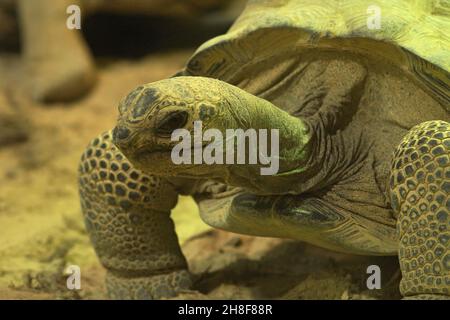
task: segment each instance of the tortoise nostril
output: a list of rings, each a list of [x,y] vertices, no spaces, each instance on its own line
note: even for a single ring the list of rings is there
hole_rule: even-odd
[[[116,141],[123,140],[129,137],[130,133],[130,130],[124,127],[115,127],[113,131],[113,140]]]

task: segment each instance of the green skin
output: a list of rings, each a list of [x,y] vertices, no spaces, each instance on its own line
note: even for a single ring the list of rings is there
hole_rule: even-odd
[[[80,195],[87,228],[99,258],[108,271],[106,282],[111,298],[138,299],[170,297],[193,286],[169,216],[179,194],[191,194],[199,204],[202,219],[211,226],[243,234],[289,238],[306,241],[329,249],[358,254],[385,255],[399,254],[403,278],[400,289],[404,297],[423,298],[449,298],[449,283],[448,224],[450,211],[448,203],[449,187],[442,170],[417,166],[411,171],[404,169],[418,157],[428,157],[430,162],[442,166],[448,182],[450,124],[443,121],[429,121],[412,128],[397,149],[392,162],[391,180],[383,196],[391,201],[379,211],[393,218],[391,223],[380,223],[358,214],[371,208],[360,203],[347,210],[333,192],[321,192],[334,183],[362,181],[370,191],[376,183],[366,178],[367,162],[368,149],[346,140],[346,153],[339,151],[339,139],[325,134],[330,129],[335,117],[347,117],[340,109],[365,80],[365,72],[356,68],[348,75],[346,88],[333,88],[323,100],[322,108],[334,117],[310,117],[303,119],[283,111],[270,102],[219,80],[199,77],[177,77],[141,86],[130,93],[119,105],[120,116],[115,129],[93,140],[83,155],[80,167]],[[192,124],[195,120],[203,121],[203,130],[214,128],[225,134],[225,129],[278,129],[280,138],[280,169],[276,176],[260,176],[260,165],[174,165],[169,154],[175,144],[169,138],[174,129],[184,128],[193,131]],[[431,138],[441,150],[435,152],[421,146]],[[420,175],[425,169],[432,178],[434,187]],[[447,204],[432,206],[442,200],[438,195],[447,192]],[[405,188],[410,188],[411,180],[415,184],[413,193],[404,192]],[[326,157],[325,154],[340,154],[345,156]],[[400,172],[412,179],[399,178]],[[423,200],[411,199],[412,194]]]

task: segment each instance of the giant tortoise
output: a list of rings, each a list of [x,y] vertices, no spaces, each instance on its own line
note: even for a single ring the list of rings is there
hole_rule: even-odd
[[[73,100],[80,97],[92,87],[96,79],[96,71],[90,51],[79,30],[67,28],[67,23],[74,23],[76,14],[80,12],[80,28],[84,28],[85,18],[95,13],[108,12],[116,14],[141,14],[182,18],[190,17],[194,21],[200,21],[201,17],[212,10],[220,9],[229,1],[223,0],[114,0],[33,0],[18,0],[14,1],[0,0],[0,6],[8,7],[5,2],[18,2],[21,32],[23,37],[22,43],[27,70],[25,79],[34,100],[44,102],[56,102]]]
[[[450,216],[450,68],[449,7],[442,1],[378,0],[382,28],[370,28],[371,1],[252,0],[227,34],[212,39],[199,48],[181,71],[171,78],[139,86],[120,101],[117,127],[93,140],[82,156],[79,178],[81,201],[87,229],[100,260],[107,270],[106,285],[112,298],[157,298],[173,296],[192,285],[186,262],[180,250],[173,224],[169,216],[180,194],[193,196],[199,206],[201,218],[211,226],[241,234],[302,240],[332,250],[363,255],[398,255],[402,274],[400,290],[405,298],[450,298],[450,268],[449,237]],[[231,129],[277,130],[279,142],[278,158],[279,168],[275,174],[260,174],[265,163],[173,162],[173,149],[180,142],[173,139],[175,133],[193,133],[198,122],[205,128],[224,134]],[[192,147],[192,153],[205,151],[211,145],[201,141]],[[247,155],[258,146],[249,145]],[[222,143],[223,153],[230,151]]]

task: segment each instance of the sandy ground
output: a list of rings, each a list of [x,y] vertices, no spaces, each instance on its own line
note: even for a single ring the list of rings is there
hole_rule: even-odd
[[[90,244],[82,222],[77,191],[76,170],[79,156],[90,139],[113,126],[116,116],[116,106],[121,97],[137,85],[164,78],[176,72],[192,52],[188,50],[147,56],[138,60],[101,63],[99,83],[89,96],[75,103],[44,106],[30,102],[18,78],[21,66],[17,56],[1,56],[0,61],[0,104],[11,106],[29,134],[29,141],[0,146],[0,299],[101,299],[106,297],[103,282],[104,270],[100,265]],[[191,270],[196,276],[196,289],[204,294],[179,297],[242,299],[261,298],[308,299],[399,299],[398,285],[399,277],[397,257],[372,257],[350,256],[334,253],[302,243],[286,240],[248,237],[209,229],[199,218],[195,204],[188,198],[182,198],[173,214],[179,236]],[[70,264],[80,265],[83,286],[79,292],[66,290],[64,270]],[[382,290],[368,290],[366,286],[366,267],[373,264],[380,265],[382,272]]]

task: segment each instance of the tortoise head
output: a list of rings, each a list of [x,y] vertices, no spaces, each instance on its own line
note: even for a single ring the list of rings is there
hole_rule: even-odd
[[[222,132],[229,128],[238,128],[238,123],[230,112],[230,106],[239,101],[230,91],[232,86],[214,79],[199,77],[174,77],[138,87],[128,94],[119,104],[119,117],[117,125],[113,131],[113,142],[136,167],[148,173],[170,175],[204,175],[206,169],[208,176],[217,169],[212,166],[205,167],[198,164],[174,164],[171,153],[175,145],[179,144],[179,139],[174,140],[173,135],[179,131],[194,137],[194,122],[197,126],[200,120],[203,131],[213,128]],[[203,148],[204,144],[196,147]]]

